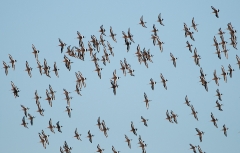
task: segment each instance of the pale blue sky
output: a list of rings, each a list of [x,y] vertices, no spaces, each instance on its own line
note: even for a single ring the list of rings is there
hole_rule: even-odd
[[[107,153],[112,152],[111,147],[122,152],[142,152],[138,144],[138,137],[131,133],[130,125],[132,120],[138,132],[147,145],[146,152],[191,152],[189,144],[200,145],[203,151],[208,153],[213,152],[223,153],[228,152],[239,153],[240,128],[239,115],[240,102],[239,86],[240,71],[237,64],[236,54],[240,56],[239,51],[230,46],[230,35],[226,28],[229,21],[238,32],[240,26],[239,15],[239,0],[221,1],[192,1],[188,0],[178,1],[117,1],[54,1],[14,1],[10,0],[1,2],[0,9],[0,36],[1,48],[0,55],[1,61],[9,62],[8,53],[17,60],[15,72],[11,67],[6,77],[3,67],[0,74],[2,88],[0,90],[1,95],[0,128],[0,145],[3,152],[15,153],[30,152],[40,153],[45,152],[59,152],[59,147],[63,145],[66,139],[69,146],[73,147],[72,153],[83,152],[96,152],[98,143]],[[98,77],[88,52],[85,56],[85,61],[69,57],[73,62],[71,71],[68,71],[63,62],[63,57],[66,50],[61,55],[58,39],[59,38],[68,45],[78,46],[77,31],[86,37],[83,41],[86,48],[93,34],[99,39],[100,34],[98,31],[101,25],[106,29],[104,39],[111,43],[115,56],[110,56],[111,63],[104,66],[99,60],[99,64],[102,69],[102,80]],[[208,86],[209,90],[207,93],[199,81],[200,69],[194,62],[192,55],[186,47],[186,40],[196,47],[201,58],[200,64],[206,74],[206,78],[209,82],[213,77],[213,72],[216,68],[217,74],[221,77],[219,88],[212,80]],[[38,58],[42,65],[45,57],[51,69],[55,61],[59,69],[59,79],[51,72],[51,78],[40,74],[32,50],[32,43],[40,51]],[[214,35],[220,43],[220,38],[217,34],[219,28],[226,32],[224,38],[228,43],[226,48],[230,50],[228,60],[222,55],[222,60],[218,59],[213,44]],[[138,43],[142,48],[151,49],[153,63],[148,62],[149,68],[139,63],[135,54]],[[34,124],[27,129],[20,125],[24,114],[19,105],[30,107],[29,113],[35,116]],[[74,92],[76,78],[74,74],[80,70],[86,79],[86,88],[82,88],[81,97]],[[190,27],[193,16],[198,26],[198,31],[193,34],[196,41],[192,41],[189,37],[185,38],[183,28],[183,22]],[[157,46],[153,46],[151,38],[153,23],[157,28],[159,37],[164,43],[162,54]],[[127,52],[122,35],[122,31],[126,31],[130,28],[135,42],[129,47],[131,51]],[[128,75],[124,76],[120,68],[120,61],[126,58],[134,71],[135,77]],[[46,100],[45,92],[49,83],[56,92],[56,98],[51,109]],[[72,119],[68,117],[65,111],[67,104],[64,99],[63,88],[71,92]],[[120,77],[118,81],[119,86],[115,97],[112,91],[109,79],[115,69]],[[54,125],[58,120],[62,126],[63,133],[52,134],[47,128],[50,117]],[[232,79],[228,75],[228,81],[226,84],[221,75],[221,64],[227,69],[229,63],[234,70]],[[35,89],[41,97],[41,107],[45,109],[44,118],[36,112],[37,108],[34,98]],[[110,129],[106,138],[96,125],[99,115]],[[49,136],[49,144],[46,150],[42,147],[38,134],[43,129]],[[178,114],[178,124],[173,124],[165,120],[167,110],[172,110]],[[199,122],[191,115],[191,108],[184,104],[186,94],[198,113]],[[223,94],[221,103],[224,104],[221,113],[215,106],[216,98],[216,88]],[[11,92],[11,80],[21,90],[19,98],[15,98]],[[160,72],[168,79],[166,91],[160,81]],[[32,68],[32,78],[24,71],[26,60]],[[195,127],[204,131],[203,142],[199,141]],[[211,112],[219,119],[217,129],[211,122]],[[109,35],[110,25],[116,34],[117,44],[113,41]],[[170,60],[170,52],[178,58],[176,69]],[[144,91],[151,101],[148,111],[144,103]],[[129,149],[125,141],[124,134],[132,139],[132,149]],[[82,136],[82,141],[73,138],[75,127]],[[148,84],[151,77],[157,82],[153,92]],[[138,24],[142,14],[148,28],[144,28]],[[165,26],[161,26],[157,21],[158,13],[161,13]],[[218,19],[212,12],[211,5],[220,10]],[[92,144],[86,137],[89,129],[94,135]],[[221,130],[224,123],[229,129],[227,138]],[[141,116],[149,119],[147,128],[141,122]],[[97,56],[100,59],[103,54],[103,46]]]

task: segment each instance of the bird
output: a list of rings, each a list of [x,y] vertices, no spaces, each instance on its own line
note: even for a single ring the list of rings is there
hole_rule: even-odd
[[[185,47],[189,48],[189,50],[192,54],[192,48],[190,47],[194,46],[187,41],[186,44],[187,42],[187,46]]]
[[[28,113],[28,117],[30,117],[28,119],[30,120],[30,124],[33,125],[33,118],[34,120],[35,116],[33,116]]]
[[[80,137],[82,135],[78,133],[77,128],[76,127],[74,134],[75,132],[75,136],[74,137],[81,141],[82,141]]]
[[[221,107],[224,105],[222,103],[221,105],[218,101],[218,99],[216,102],[217,105],[216,108],[217,106],[220,111],[223,111]]]
[[[92,143],[92,137],[95,136],[91,134],[90,129],[88,132],[88,136],[86,137],[88,137],[90,142]]]
[[[10,68],[10,66],[6,64],[7,63],[3,61],[3,66],[5,67],[3,67],[5,70],[6,77],[8,74],[8,68]]]
[[[211,80],[214,80],[217,85],[219,86],[219,84],[218,80],[221,80],[219,79],[221,78],[217,77],[216,70],[214,70],[214,74],[213,72],[214,78]]]
[[[188,144],[192,147],[189,149],[192,149],[194,153],[197,153],[195,148],[197,148],[197,146],[193,146],[192,144]]]
[[[219,17],[219,15],[218,14],[220,10],[219,9],[215,9],[212,5],[211,7],[213,10],[212,14],[213,12],[218,19]]]
[[[185,97],[185,104],[190,107],[190,101],[188,99],[187,94]]]
[[[140,21],[139,25],[140,24],[143,25],[141,26],[147,28],[145,24],[146,23],[148,23],[143,21],[143,16],[141,16]]]
[[[148,110],[149,106],[149,102],[153,100],[149,100],[145,92],[144,93],[144,100],[145,98],[144,102],[146,103],[146,107]]]
[[[226,127],[224,123],[222,131],[224,131],[224,134],[227,138],[227,130],[230,129]]]
[[[25,105],[21,105],[22,109],[24,112],[25,117],[27,117],[27,113],[28,115],[27,110],[29,110],[29,108],[24,106]]]
[[[61,48],[61,54],[63,52],[64,46],[68,45],[67,44],[62,42],[63,41],[59,38],[58,37],[59,41],[60,44],[59,45]]]
[[[150,84],[151,85],[151,89],[154,90],[154,86],[156,83],[156,81],[155,83],[151,77],[149,85]]]
[[[170,55],[172,59],[171,59],[173,62],[174,67],[176,67],[176,63],[177,57],[176,59],[170,51]]]
[[[141,115],[141,119],[142,121],[140,122],[143,122],[145,126],[149,126],[147,124],[148,119],[146,119],[142,116]]]
[[[217,129],[218,127],[216,122],[218,121],[217,117],[216,119],[212,113],[211,111],[211,119],[212,117],[211,123],[212,121],[214,125]]]
[[[70,117],[71,119],[71,114],[72,108],[71,108],[68,106],[66,106],[66,110],[64,111],[68,112],[69,119]]]
[[[62,133],[61,128],[62,127],[64,126],[60,126],[59,121],[56,123],[56,127],[58,130],[58,132]]]
[[[197,26],[199,24],[195,24],[194,17],[192,19],[192,26],[190,27],[193,27],[195,31],[197,31],[198,33]]]
[[[157,22],[161,23],[159,24],[163,26],[164,26],[163,22],[161,21],[165,20],[161,18],[161,12],[158,16],[158,18]]]
[[[137,136],[137,131],[136,133],[137,129],[138,128],[135,128],[132,121],[131,122],[131,130],[129,131],[133,132],[133,134]]]
[[[165,89],[167,90],[167,86],[166,83],[168,80],[163,77],[162,73],[160,73],[160,77],[162,81],[160,82],[162,82]]]
[[[226,73],[224,68],[225,67],[221,66],[222,74],[221,74],[223,77],[225,82],[227,83],[227,77],[228,73]]]
[[[131,150],[131,143],[132,139],[130,139],[126,136],[128,135],[125,135],[125,139],[127,139],[124,141],[128,143],[128,146]]]
[[[49,126],[46,128],[49,128],[51,132],[55,134],[54,128],[56,127],[53,125],[52,126],[52,122],[51,117],[49,121]]]
[[[218,100],[222,101],[221,96],[222,95],[224,94],[220,93],[219,89],[217,89],[216,92],[217,92],[216,96],[218,96]]]
[[[13,70],[15,70],[15,64],[17,61],[18,60],[14,60],[12,56],[9,54],[8,53],[10,61],[10,62],[12,66]]]
[[[24,71],[27,71],[29,76],[30,76],[30,79],[32,77],[31,73],[32,69],[29,65],[27,61],[26,62],[26,70]]]
[[[202,136],[204,133],[205,132],[201,131],[197,128],[194,129],[197,131],[197,135],[199,136],[200,142],[202,142]]]
[[[25,120],[25,115],[22,119],[22,123],[21,126],[22,124],[25,128],[29,128],[27,126],[28,122],[27,124]]]

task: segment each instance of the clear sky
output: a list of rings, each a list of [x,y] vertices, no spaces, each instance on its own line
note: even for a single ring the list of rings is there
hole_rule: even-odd
[[[1,80],[0,97],[1,101],[0,122],[0,144],[2,152],[19,153],[27,152],[42,153],[59,152],[59,147],[63,146],[65,139],[72,148],[72,153],[83,152],[96,152],[98,143],[107,153],[112,152],[111,147],[114,146],[117,151],[126,152],[142,152],[138,144],[138,137],[131,133],[131,120],[137,129],[137,133],[148,144],[145,150],[149,153],[157,152],[168,153],[180,152],[191,153],[189,144],[200,145],[203,151],[209,153],[213,152],[224,153],[228,152],[239,153],[240,129],[239,114],[240,103],[239,85],[240,71],[237,64],[236,55],[240,55],[239,50],[234,49],[230,44],[230,34],[226,29],[229,21],[237,32],[240,28],[239,11],[240,2],[236,0],[226,1],[211,0],[193,1],[188,0],[178,1],[135,1],[65,1],[61,0],[43,1],[16,1],[10,0],[0,2],[0,40],[1,44],[0,59],[10,65],[8,54],[17,60],[15,71],[10,67],[7,77],[2,67],[0,75]],[[98,62],[102,69],[102,80],[96,74],[94,65],[88,51],[85,56],[85,61],[71,57],[65,53],[68,45],[78,47],[77,30],[84,36],[83,42],[86,48],[93,34],[99,39],[100,34],[99,30],[101,25],[106,29],[104,39],[108,41],[114,49],[114,57],[110,56],[110,62],[105,67],[102,62]],[[50,72],[51,79],[45,75],[41,76],[37,67],[37,63],[32,52],[32,43],[40,52],[38,56],[41,65],[45,58],[52,70],[55,61],[59,69],[59,79],[55,76],[53,71]],[[229,51],[228,59],[225,58],[223,52],[221,61],[215,53],[213,38],[215,35],[219,43],[221,39],[217,34],[220,27],[225,32],[224,37],[228,43],[226,46]],[[135,54],[138,43],[142,51],[144,48],[151,51],[153,63],[148,62],[149,68],[139,63]],[[212,80],[215,69],[220,78],[219,87],[212,81],[208,85],[209,91],[207,92],[199,81],[201,66],[208,81]],[[33,126],[28,125],[29,129],[20,126],[24,115],[20,104],[30,108],[28,112],[36,117]],[[82,88],[81,96],[74,92],[76,78],[74,74],[80,70],[86,79],[86,88]],[[158,36],[164,43],[162,54],[157,46],[153,45],[151,38],[153,23],[158,30]],[[135,77],[128,75],[124,76],[121,70],[120,61],[125,58],[134,70]],[[129,53],[122,37],[122,31],[126,32],[130,27],[135,43],[131,44]],[[114,95],[109,81],[115,68],[119,77],[117,95]],[[48,105],[45,92],[49,85],[56,91],[56,98],[53,102],[53,108]],[[186,47],[186,40],[191,43],[201,57],[199,66],[195,65],[193,55]],[[70,91],[72,114],[70,119],[65,111],[67,105],[63,92],[63,88]],[[57,132],[53,135],[47,127],[50,117],[54,125],[58,120],[62,126],[62,133]],[[106,138],[96,125],[99,115],[110,129]],[[38,134],[41,130],[50,135],[49,144],[45,150],[41,144]],[[229,63],[234,70],[232,79],[228,76],[226,84],[221,75],[221,64],[227,72]],[[167,122],[166,117],[166,110],[173,110],[178,116],[178,124]],[[38,112],[34,97],[35,89],[41,97],[40,102],[45,111],[42,117]],[[191,109],[184,103],[186,94],[198,113],[199,122],[191,115]],[[194,31],[194,41],[189,38],[184,38],[183,23],[190,27],[190,31]],[[221,102],[223,111],[219,111],[215,106],[217,98],[216,93],[217,88],[223,93]],[[11,88],[11,80],[21,90],[18,98],[14,98]],[[71,71],[67,70],[63,61],[64,53],[73,62]],[[166,91],[161,83],[160,72],[168,80],[167,85],[168,89]],[[26,60],[33,69],[31,78],[27,75],[25,64]],[[195,127],[205,132],[203,136],[203,142],[199,141]],[[116,34],[117,44],[112,40],[109,31],[111,25]],[[58,37],[67,44],[62,54],[59,47]],[[147,111],[144,101],[144,91],[151,101]],[[171,61],[170,52],[178,58],[176,69]],[[125,133],[132,141],[132,149],[129,149],[124,137]],[[217,119],[218,129],[211,122],[211,111]],[[82,138],[82,142],[73,137],[76,127]],[[211,5],[220,10],[218,19],[212,12]],[[91,144],[86,137],[89,129],[94,136]],[[227,137],[224,136],[222,129],[223,123],[229,128]],[[151,78],[156,81],[155,90],[151,90],[149,83]],[[194,16],[198,31],[197,33],[191,26],[191,21]],[[160,12],[165,26],[160,25],[156,20]],[[149,120],[146,128],[141,121],[141,116]],[[100,60],[103,54],[103,46],[100,46],[100,52],[96,54]],[[147,27],[142,27],[139,23],[142,15]]]

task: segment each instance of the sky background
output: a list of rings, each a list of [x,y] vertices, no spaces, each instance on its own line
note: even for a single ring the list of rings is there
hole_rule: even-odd
[[[59,147],[63,146],[65,139],[69,146],[73,147],[72,153],[83,152],[96,152],[98,143],[107,153],[112,152],[111,147],[114,146],[117,151],[126,152],[142,152],[138,144],[138,137],[131,133],[131,120],[137,129],[137,132],[148,145],[145,150],[149,152],[191,152],[189,144],[200,145],[203,151],[209,153],[214,152],[223,153],[228,152],[239,153],[240,129],[239,114],[240,102],[239,86],[240,71],[237,64],[236,54],[240,56],[239,51],[230,46],[230,34],[226,29],[229,21],[237,32],[240,28],[239,11],[240,2],[236,0],[226,1],[192,1],[188,0],[178,1],[145,1],[141,0],[125,1],[59,1],[17,1],[10,0],[0,2],[0,38],[1,48],[0,55],[1,61],[9,62],[8,53],[17,60],[15,72],[11,67],[6,77],[3,67],[0,74],[1,81],[0,96],[1,101],[0,122],[0,145],[3,152],[16,153],[28,152],[43,153],[59,152]],[[102,69],[102,80],[98,77],[88,51],[85,56],[85,61],[67,56],[73,61],[71,72],[66,69],[63,59],[67,46],[78,46],[77,31],[86,37],[83,41],[86,48],[93,34],[99,39],[99,31],[101,24],[106,30],[104,39],[108,41],[114,49],[114,57],[110,56],[110,62],[105,67],[100,60],[98,63]],[[207,92],[199,81],[200,67],[194,64],[193,55],[186,47],[186,40],[196,47],[201,57],[200,64],[206,74],[206,80],[211,81],[215,68],[220,79],[218,87],[213,80],[208,85],[209,91]],[[37,63],[32,52],[32,43],[40,51],[38,58],[42,65],[45,58],[52,70],[55,61],[59,69],[59,78],[51,71],[50,78],[45,75],[41,76],[37,67]],[[216,47],[212,46],[214,35],[220,42],[220,38],[217,34],[220,27],[225,33],[224,38],[228,43],[226,48],[230,50],[228,60],[223,55],[221,61],[214,52]],[[149,68],[139,63],[135,54],[138,43],[142,48],[151,49],[153,63],[148,62]],[[22,118],[24,114],[19,105],[23,105],[30,108],[29,113],[36,116],[33,126],[28,125],[29,129],[21,126]],[[185,38],[183,28],[183,22],[190,27],[193,16],[198,26],[198,32],[194,32],[194,42],[189,37]],[[82,89],[80,97],[75,91],[76,78],[74,74],[80,70],[86,79],[86,88]],[[153,45],[151,38],[153,24],[157,26],[159,38],[165,43],[161,54],[158,46]],[[130,28],[135,42],[129,47],[131,51],[127,52],[122,35],[122,31],[126,31]],[[124,61],[124,57],[135,71],[135,76],[124,75],[120,69],[120,60]],[[232,78],[228,77],[226,84],[221,75],[221,64],[227,69],[229,63],[235,71]],[[53,102],[53,108],[48,105],[45,92],[49,85],[56,91],[56,98]],[[66,110],[67,103],[64,99],[63,88],[70,91],[72,112],[72,118],[68,117]],[[112,91],[110,81],[114,69],[120,77],[118,81],[119,87],[115,96]],[[53,135],[47,127],[50,117],[54,125],[58,120],[62,126],[62,133],[57,132]],[[106,138],[96,125],[99,115],[110,129]],[[169,123],[166,119],[166,110],[172,110],[178,114],[178,124]],[[41,130],[50,135],[47,149],[43,148],[38,135]],[[41,97],[40,104],[45,110],[43,118],[37,111],[37,106],[34,99],[35,89]],[[198,113],[199,122],[191,114],[191,108],[184,104],[186,94]],[[219,111],[216,107],[216,89],[223,93],[222,97],[223,111]],[[18,98],[14,98],[11,88],[11,80],[21,90]],[[210,121],[211,112],[219,119],[217,129]],[[168,90],[165,90],[160,81],[160,72],[167,80]],[[31,79],[25,70],[25,61],[33,68]],[[195,127],[205,132],[203,136],[203,143],[199,141]],[[110,25],[116,34],[117,44],[113,41],[109,35]],[[147,111],[144,101],[144,91],[151,101]],[[178,58],[176,69],[172,64],[170,52]],[[67,44],[62,54],[60,50],[58,38]],[[125,133],[132,141],[132,149],[129,149],[124,137]],[[155,90],[151,90],[149,83],[150,78],[157,82]],[[76,127],[82,138],[82,142],[73,137]],[[161,26],[157,21],[158,13],[161,13],[165,26]],[[229,129],[227,138],[221,130],[224,123]],[[94,136],[91,144],[86,136],[89,129]],[[212,12],[211,6],[220,10],[218,19]],[[147,27],[145,28],[138,24],[142,15]],[[141,116],[149,120],[146,128],[141,121]],[[100,53],[96,53],[99,59],[103,54],[103,47],[101,46]]]

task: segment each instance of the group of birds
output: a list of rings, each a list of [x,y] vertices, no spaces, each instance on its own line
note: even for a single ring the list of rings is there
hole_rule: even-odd
[[[85,48],[83,40],[84,36],[77,30],[77,36],[79,47],[68,45],[59,38],[60,53],[64,53],[64,47],[67,46],[67,50],[65,53],[63,61],[67,69],[71,72],[71,64],[73,63],[70,57],[76,58],[84,61],[86,52],[89,52],[91,58],[94,63],[97,74],[100,79],[102,78],[101,73],[103,69],[98,65],[99,59],[97,56],[103,46],[103,53],[101,60],[105,66],[110,62],[110,56],[114,57],[113,48],[109,42],[104,39],[105,33],[106,31],[102,24],[99,31],[100,35],[99,41],[95,35],[91,35],[91,40],[88,41],[88,48]],[[42,66],[38,59],[39,50],[32,44],[33,53],[37,63],[37,67],[41,75],[44,74],[51,79],[50,72],[54,71],[56,77],[59,77],[57,64],[54,62],[53,70],[48,64],[45,58]],[[220,35],[221,41],[222,42],[218,43],[216,37],[213,38],[214,42],[213,46],[216,46],[216,53],[221,60],[221,53],[223,53],[228,60],[228,53],[229,49],[225,48],[227,43],[224,39],[225,32],[223,32],[220,27],[218,35]],[[138,43],[136,55],[140,64],[143,62],[148,69],[148,61],[153,63],[152,59],[153,55],[150,53],[150,49],[146,50],[144,47],[142,52]],[[82,96],[80,92],[83,87],[85,88],[87,78],[79,71],[75,72],[76,80],[75,92],[79,95]],[[132,76],[134,76],[134,70],[124,57],[124,61],[120,60],[120,69],[125,77],[128,72]],[[162,53],[163,51],[163,46],[164,42],[162,42],[157,34],[158,30],[154,23],[151,38],[153,41],[153,46],[158,45]],[[127,35],[123,30],[122,32],[127,52],[129,52],[131,43],[135,43],[129,27]],[[236,49],[237,42],[236,31],[229,22],[226,27],[230,34],[231,45]],[[35,117],[28,113],[29,108],[21,105],[24,115],[21,126],[28,128],[25,118],[26,116],[30,120],[30,124],[33,125],[33,121]],[[46,91],[46,96],[45,100],[47,100],[51,108],[53,105],[53,100],[55,100],[55,96],[56,90],[55,92],[49,83],[49,87]],[[186,41],[187,47],[191,53],[194,52],[193,58],[196,65],[200,66],[200,62],[201,56],[197,53],[197,49],[192,49],[192,44],[188,41]],[[116,81],[121,78],[117,74],[115,68],[112,78],[110,79],[111,87],[115,96],[117,93],[116,91],[119,86]],[[72,109],[70,106],[70,101],[72,98],[69,91],[63,88],[63,93],[67,102],[66,111],[68,115],[70,119]],[[97,120],[97,125],[100,131],[104,133],[105,137],[108,137],[109,126],[107,127],[104,120],[100,121],[100,116]],[[41,98],[36,89],[34,98],[37,106],[37,112],[42,116],[44,116],[44,110],[41,106],[40,101]],[[169,114],[168,109],[166,112],[166,118],[169,122],[178,124],[178,115],[171,110]],[[63,126],[57,121],[56,125],[52,124],[52,120],[50,117],[48,129],[53,133],[55,133],[54,129],[58,129],[58,132],[62,133],[61,129]],[[208,83],[211,82],[206,80],[206,74],[204,73],[202,68],[200,68],[200,82],[208,92]],[[232,79],[232,72],[234,71],[229,63],[228,68],[229,68],[227,73],[222,65],[221,67],[223,79],[226,83],[228,74]],[[40,141],[46,150],[46,145],[49,145],[48,137],[43,130],[39,135]],[[191,108],[192,114],[198,122],[198,113],[188,99],[186,94],[185,100],[185,104]],[[189,36],[191,40],[195,41],[193,36],[194,32],[184,23],[185,38]],[[223,111],[222,106],[218,101],[222,101],[222,93],[217,89],[217,97],[216,106],[219,111]],[[60,146],[60,153],[70,153],[73,148],[68,146],[67,142],[65,141],[63,146]],[[19,89],[11,80],[12,92],[15,98],[19,97]],[[139,134],[139,146],[142,150],[142,153],[146,153],[147,144],[142,140]],[[167,91],[167,78],[166,80],[161,72],[160,75],[160,79],[163,86]],[[110,25],[110,36],[115,43],[117,44],[116,35]],[[32,69],[26,60],[26,70],[30,78],[33,77],[31,73]],[[215,69],[213,73],[214,76],[213,79],[218,87],[219,85],[219,78]],[[213,113],[211,113],[211,121],[217,129],[218,127],[217,123],[218,119],[214,117]],[[11,66],[15,71],[15,65],[17,61],[9,54]],[[172,61],[175,68],[177,65],[177,58],[170,52],[171,61]],[[144,101],[148,110],[150,100],[144,91]],[[200,153],[203,153],[200,146],[195,146],[190,144],[192,151],[196,153],[196,147]],[[8,75],[8,69],[11,67],[3,60],[3,67],[5,70],[5,74]],[[195,127],[201,143],[204,132],[199,130],[199,129]],[[131,120],[131,132],[137,136],[137,128],[135,128],[133,123]],[[74,137],[78,140],[82,141],[76,127],[74,133]],[[195,22],[193,17],[191,27],[198,33],[197,25]],[[87,136],[90,142],[92,143],[94,135],[93,136],[89,129]],[[141,15],[140,24],[142,27],[147,28],[146,23]],[[150,81],[151,89],[154,90],[154,87],[157,82],[151,78]],[[219,9],[215,9],[212,5],[213,12],[218,19],[219,17]],[[147,121],[149,120],[141,116],[141,121],[146,127],[148,126]],[[125,137],[128,147],[131,148],[131,141],[126,134]],[[164,27],[163,20],[160,13],[157,21]],[[224,123],[222,131],[226,137],[228,129]],[[96,152],[103,153],[104,149],[103,150],[98,143]],[[237,63],[240,70],[240,58],[236,54]],[[116,149],[112,146],[113,153],[119,153]],[[222,51],[220,51],[219,45],[222,45]]]

